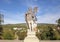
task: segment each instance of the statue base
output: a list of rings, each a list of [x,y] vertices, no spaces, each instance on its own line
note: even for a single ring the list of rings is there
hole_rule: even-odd
[[[39,42],[39,39],[35,36],[35,32],[33,31],[28,31],[27,36],[24,40],[24,42]]]

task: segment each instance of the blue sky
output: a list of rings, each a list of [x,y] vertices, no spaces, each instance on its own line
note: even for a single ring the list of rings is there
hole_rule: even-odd
[[[51,23],[55,24],[57,19],[60,18],[60,0],[0,0],[0,11],[3,15],[4,13],[4,24],[10,24],[23,23],[25,22],[25,20],[24,16],[28,9],[30,7],[34,8],[36,5],[38,7],[37,20],[38,18],[37,22],[40,23]]]

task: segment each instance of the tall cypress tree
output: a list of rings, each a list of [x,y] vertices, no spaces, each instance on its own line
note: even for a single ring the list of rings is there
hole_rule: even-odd
[[[3,31],[2,23],[4,22],[3,18],[3,14],[0,14],[0,39],[2,39],[2,35]]]

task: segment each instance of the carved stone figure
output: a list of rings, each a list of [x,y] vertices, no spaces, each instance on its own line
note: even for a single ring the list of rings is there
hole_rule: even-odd
[[[37,28],[37,22],[36,24],[37,18],[36,17],[37,7],[33,8],[35,9],[29,8],[27,13],[25,15],[25,19],[27,24],[27,28],[29,28],[27,31],[27,36],[24,40],[24,42],[39,42],[39,40],[36,36]]]
[[[29,8],[27,13],[25,15],[25,20],[27,24],[27,28],[28,27],[30,31],[34,31],[37,26],[37,22],[36,24],[37,18],[36,17],[37,7],[35,7],[33,11],[32,8]]]

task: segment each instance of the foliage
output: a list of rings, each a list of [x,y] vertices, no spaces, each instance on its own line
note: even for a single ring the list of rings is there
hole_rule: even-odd
[[[59,32],[55,29],[57,28],[56,24],[38,24],[37,28],[39,29],[39,32],[36,33],[36,35],[39,39],[44,40],[60,40],[60,33],[57,33]],[[15,27],[20,28],[24,28],[22,30],[18,31],[17,36],[18,34],[19,39],[22,40],[27,36],[27,32],[26,31],[27,29],[26,24],[6,24],[8,25],[3,25],[3,38],[6,39],[12,39],[10,40],[15,39],[15,32],[17,32],[12,29]],[[55,30],[56,31],[53,30],[54,28]]]
[[[19,40],[24,40],[24,38],[28,35],[26,33],[28,32],[18,32]]]
[[[54,37],[53,30],[52,28],[48,26],[47,30],[42,32],[41,37],[41,39],[49,40],[53,40],[54,39],[53,35]]]
[[[16,37],[14,37],[14,33],[12,31],[6,30],[3,32],[3,38],[7,40],[12,40]]]
[[[39,39],[44,40],[60,40],[60,36],[58,35],[60,35],[56,30],[54,31],[52,27],[49,26],[45,29],[41,29],[43,30],[42,32],[40,28],[40,32],[36,34]]]
[[[60,26],[60,17],[57,21],[59,28]]]

